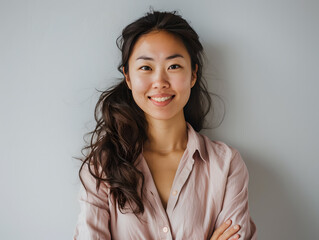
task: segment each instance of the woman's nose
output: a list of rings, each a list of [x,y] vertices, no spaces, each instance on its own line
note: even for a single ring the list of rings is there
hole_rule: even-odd
[[[154,78],[153,87],[156,88],[160,88],[158,89],[164,88],[168,88],[170,85],[168,79],[169,81],[167,73],[165,71],[161,70],[162,71],[159,71],[155,74]]]

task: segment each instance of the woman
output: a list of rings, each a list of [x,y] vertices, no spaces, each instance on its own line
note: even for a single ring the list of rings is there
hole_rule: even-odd
[[[97,125],[92,134],[90,145],[85,148],[88,152],[81,167],[79,174],[84,187],[80,194],[81,211],[73,239],[210,239],[214,240],[235,239],[256,239],[256,228],[249,215],[248,202],[248,174],[246,166],[237,151],[221,142],[210,140],[197,132],[202,129],[205,116],[210,108],[211,100],[202,79],[202,55],[203,49],[196,33],[185,20],[175,13],[154,11],[127,26],[118,40],[118,45],[122,52],[122,61],[118,67],[124,78],[119,84],[102,93],[95,110]]]

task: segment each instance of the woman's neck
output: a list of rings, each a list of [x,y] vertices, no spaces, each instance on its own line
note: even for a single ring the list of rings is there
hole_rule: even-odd
[[[145,142],[143,147],[144,151],[150,151],[155,152],[161,154],[167,154],[173,152],[173,151],[184,150],[186,149],[188,139],[186,122],[183,115],[183,118],[178,121],[174,120],[159,120],[153,119],[150,121],[148,121],[148,128],[147,132],[148,136],[148,140]]]

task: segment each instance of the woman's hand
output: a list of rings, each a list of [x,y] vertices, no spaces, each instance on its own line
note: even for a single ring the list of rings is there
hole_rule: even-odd
[[[230,220],[228,220],[222,224],[219,228],[217,228],[213,234],[212,238],[209,240],[226,240],[230,239],[231,240],[236,240],[240,238],[239,234],[235,234],[240,230],[240,226],[238,225],[236,225],[228,229],[227,228],[231,225],[232,221]]]

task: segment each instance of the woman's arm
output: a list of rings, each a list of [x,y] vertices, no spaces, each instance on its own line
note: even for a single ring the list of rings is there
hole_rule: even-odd
[[[107,188],[104,182],[101,183],[98,193],[96,187],[96,180],[90,173],[88,169],[88,165],[86,164],[82,167],[81,176],[87,189],[87,192],[84,188],[82,184],[79,195],[79,199],[81,211],[78,217],[78,221],[76,226],[73,239],[76,240],[93,240],[97,239],[102,240],[110,240],[111,236],[109,228],[109,221],[110,219],[108,201],[108,193]]]
[[[216,221],[215,227],[218,227],[222,225],[222,223],[228,219],[231,219],[235,223],[241,226],[241,230],[237,233],[241,236],[241,239],[256,239],[256,227],[250,216],[248,204],[248,185],[249,177],[247,168],[238,151],[234,150],[231,161],[227,178],[227,182],[223,202],[223,206],[221,211]]]

